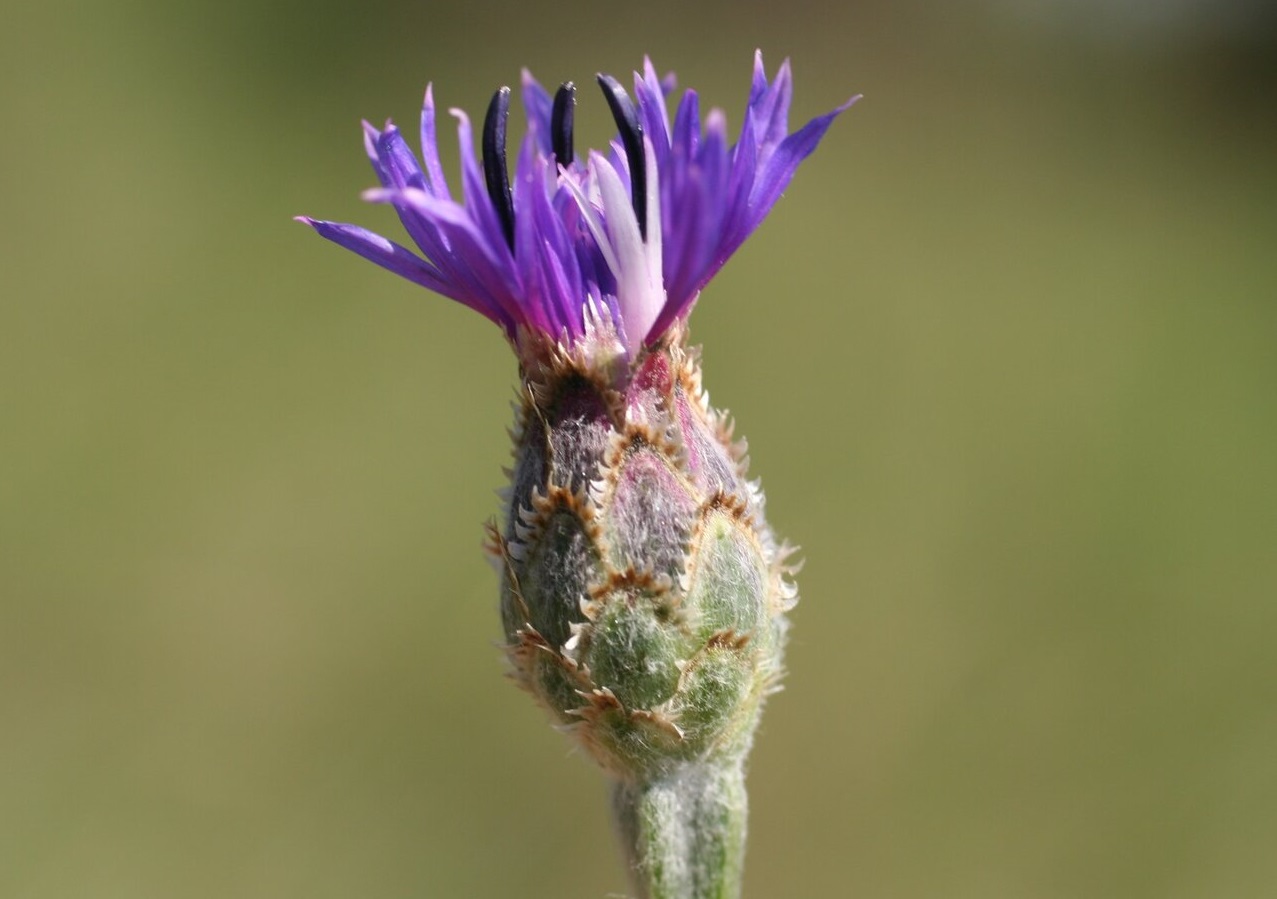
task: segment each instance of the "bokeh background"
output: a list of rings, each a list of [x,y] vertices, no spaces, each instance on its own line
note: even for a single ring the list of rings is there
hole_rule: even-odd
[[[1236,2],[706,3],[575,6],[558,3],[10,2],[0,45],[0,897],[176,897],[604,897],[627,890],[606,814],[604,780],[502,675],[494,577],[480,554],[481,522],[497,511],[515,364],[493,326],[322,241],[289,218],[299,212],[396,230],[390,215],[357,199],[371,183],[357,121],[392,116],[411,131],[427,79],[442,103],[477,110],[526,63],[547,83],[633,69],[647,52],[739,123],[754,48],[795,61],[797,123],[861,92],[763,228],[705,293],[693,322],[714,401],[735,411],[769,493],[772,522],[806,550],[787,689],[770,705],[752,763],[748,897],[1251,897],[1277,892],[1277,49],[1267,4]],[[587,90],[578,117],[589,144],[608,136],[605,108]]]

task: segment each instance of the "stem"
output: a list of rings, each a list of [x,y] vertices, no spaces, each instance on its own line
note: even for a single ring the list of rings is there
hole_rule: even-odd
[[[634,885],[641,899],[738,899],[741,888],[747,813],[747,800],[742,759],[718,760],[688,763],[658,777],[640,782],[619,782],[614,786],[613,807]]]

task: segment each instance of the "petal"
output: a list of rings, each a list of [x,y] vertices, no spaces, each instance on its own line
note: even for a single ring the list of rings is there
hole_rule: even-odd
[[[525,145],[513,189],[515,207],[514,256],[520,282],[524,290],[520,305],[528,323],[547,333],[557,333],[567,327],[557,283],[547,278],[544,266],[543,246],[547,242],[554,243],[553,225],[535,214],[539,203],[547,206],[544,157],[535,157],[530,146]]]
[[[494,245],[490,235],[477,225],[466,208],[450,200],[441,200],[422,190],[408,188],[401,190],[374,190],[365,192],[364,198],[371,202],[393,203],[397,207],[404,206],[430,223],[431,227],[447,237],[450,249],[446,256],[435,261],[445,279],[457,293],[498,313],[503,321],[513,324],[524,320],[520,300],[521,292],[515,275],[508,266],[509,252],[501,235]]]
[[[635,74],[634,81],[635,90],[640,116],[645,132],[657,148],[658,153],[663,154],[670,146],[670,131],[664,97],[665,92],[650,60],[645,58],[643,75]]]
[[[665,301],[665,293],[662,288],[659,249],[650,254],[642,238],[626,186],[617,172],[601,154],[593,153],[590,159],[597,179],[614,262],[613,270],[617,280],[617,301],[620,311],[627,351],[633,358],[659,316]]]
[[[770,155],[771,149],[783,141],[787,134],[787,118],[792,95],[792,73],[787,58],[781,65],[773,82],[755,97],[752,90],[749,107],[756,140],[761,150],[759,154],[761,161]],[[762,61],[760,53],[756,58],[756,79],[762,71]]]
[[[424,95],[420,128],[423,159],[429,189],[432,194],[442,199],[450,199],[450,194],[439,156],[436,129],[436,114],[433,96],[432,84],[428,84]]]
[[[682,150],[685,159],[692,159],[700,139],[699,99],[695,90],[687,90],[684,95],[677,110],[671,143],[673,151]]]
[[[720,256],[723,261],[738,247],[753,229],[754,224],[749,224],[748,207],[749,199],[757,173],[757,142],[750,123],[751,113],[747,108],[746,120],[741,137],[731,152],[730,174],[727,192],[728,202],[724,217],[724,244],[720,245]]]
[[[381,134],[372,124],[365,120],[361,122],[363,132],[365,149],[375,174],[381,184],[385,187],[392,186],[390,176],[382,164],[377,144]]]
[[[506,325],[499,311],[484,303],[481,299],[456,290],[435,267],[398,244],[357,225],[325,221],[299,216],[296,220],[308,225],[322,236],[376,264],[408,280],[458,301],[500,325]]]
[[[673,212],[665,211],[674,218],[675,225],[665,234],[666,283],[668,296],[666,307],[654,327],[658,333],[687,312],[702,287],[723,265],[727,256],[720,251],[728,208],[728,186],[729,166],[725,135],[721,127],[711,125],[695,161],[686,171],[678,195],[679,207]]]
[[[415,157],[396,127],[389,121],[383,133],[364,122],[365,144],[375,171],[384,187],[391,189],[413,188],[429,190]],[[402,204],[395,207],[405,229],[430,260],[441,261],[448,256],[450,249],[446,241],[430,223],[416,212]],[[435,153],[434,164],[438,166],[438,157]],[[446,183],[442,195],[447,196]]]
[[[401,132],[391,123],[387,123],[387,128],[376,138],[375,147],[378,159],[390,183],[386,186],[425,189],[425,179],[415,155],[402,136]]]
[[[782,141],[757,174],[749,197],[747,213],[737,224],[737,230],[725,251],[730,254],[758,227],[788,185],[799,166],[815,149],[834,120],[859,99],[857,95],[826,115],[813,119],[802,128]]]
[[[545,157],[553,154],[551,125],[553,105],[553,98],[536,80],[526,68],[522,72],[522,97],[529,129],[524,142],[534,142],[537,149]]]
[[[469,118],[464,111],[455,108],[449,111],[458,121],[458,139],[462,172],[462,191],[465,207],[477,227],[484,235],[486,243],[505,248],[504,255],[509,263],[509,250],[505,242],[504,231],[498,219],[496,210],[487,192],[486,181],[475,156],[471,125]]]
[[[761,49],[756,49],[755,53],[750,95],[748,101],[748,106],[755,106],[760,102],[768,87],[768,83],[765,72]]]

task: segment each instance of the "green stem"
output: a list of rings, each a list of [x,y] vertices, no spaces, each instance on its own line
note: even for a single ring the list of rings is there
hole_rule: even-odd
[[[738,899],[740,894],[746,829],[747,803],[742,760],[731,759],[683,764],[671,772],[642,782],[619,782],[614,787],[613,806],[634,885],[641,899]]]

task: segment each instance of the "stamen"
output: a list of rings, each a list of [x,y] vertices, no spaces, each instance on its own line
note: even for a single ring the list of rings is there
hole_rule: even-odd
[[[509,87],[502,86],[494,95],[486,113],[482,141],[482,160],[488,192],[496,208],[507,243],[513,252],[514,246],[514,215],[513,200],[509,180],[506,153],[506,133],[511,92]]]
[[[632,203],[642,239],[647,240],[647,201],[646,168],[642,125],[635,104],[618,81],[611,76],[600,73],[597,78],[616,123],[626,155],[630,174]]]
[[[573,140],[574,114],[576,89],[573,82],[567,81],[556,92],[552,108],[551,125],[552,148],[559,166],[569,166],[574,159]]]

